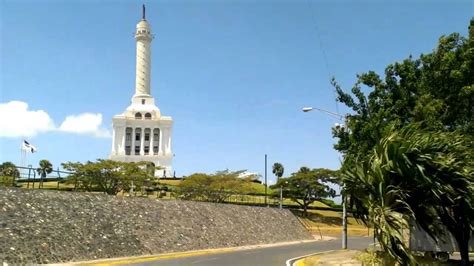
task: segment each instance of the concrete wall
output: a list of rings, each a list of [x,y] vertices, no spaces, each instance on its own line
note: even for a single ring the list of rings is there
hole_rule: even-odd
[[[69,262],[105,258],[153,254],[176,251],[225,247],[307,239],[312,238],[289,211],[271,208],[253,207],[185,201],[171,201],[140,198],[127,198],[87,193],[38,190],[28,190],[12,188],[0,188],[0,262],[11,264]]]

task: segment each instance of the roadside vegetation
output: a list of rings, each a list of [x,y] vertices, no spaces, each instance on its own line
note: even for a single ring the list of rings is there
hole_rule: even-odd
[[[270,187],[275,191],[280,190],[283,197],[288,198],[299,205],[303,210],[302,216],[306,216],[308,207],[315,201],[335,196],[336,194],[335,190],[330,187],[328,183],[333,182],[337,179],[336,174],[338,172],[327,169],[310,169],[306,167],[301,167],[297,172],[293,173],[287,178],[279,178],[276,184]]]
[[[372,71],[359,75],[350,93],[346,92],[333,80],[340,101],[353,111],[345,117],[345,125],[333,127],[333,134],[338,140],[334,148],[344,154],[341,175],[354,216],[367,224],[375,226],[377,240],[390,258],[402,264],[417,264],[401,232],[414,222],[435,238],[447,230],[454,236],[460,249],[463,265],[469,265],[468,244],[474,225],[474,107],[474,18],[469,25],[469,35],[466,39],[457,33],[441,37],[436,47],[431,53],[415,58],[411,56],[404,60],[387,66],[384,78]]]

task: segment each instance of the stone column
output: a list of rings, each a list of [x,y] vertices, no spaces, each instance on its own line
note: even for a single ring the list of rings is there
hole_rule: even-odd
[[[166,137],[166,133],[167,129],[164,127],[160,129],[160,138],[159,149],[159,153],[160,155],[164,155],[166,151],[165,148]]]
[[[154,127],[150,128],[150,137],[149,144],[150,142],[149,147],[149,154],[150,156],[154,155],[154,149],[153,151],[154,143],[153,145],[154,137],[154,128],[152,128]]]
[[[171,146],[172,144],[172,137],[171,139],[172,133],[172,127],[170,127],[168,131],[168,140],[167,149],[167,153],[172,154]]]
[[[120,154],[124,155],[125,153],[125,148],[126,132],[126,127],[123,127],[122,133],[120,141],[121,141],[121,148],[120,146],[119,150],[120,148],[119,153]]]

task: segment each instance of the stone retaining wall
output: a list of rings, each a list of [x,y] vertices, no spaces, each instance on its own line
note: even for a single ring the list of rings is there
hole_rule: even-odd
[[[87,193],[38,190],[29,190],[13,188],[0,188],[0,262],[5,262],[9,264],[48,263],[78,261],[106,258],[155,254],[167,252],[270,243],[309,239],[312,237],[289,211],[262,207],[253,207],[199,202],[149,199],[145,198],[127,198]]]

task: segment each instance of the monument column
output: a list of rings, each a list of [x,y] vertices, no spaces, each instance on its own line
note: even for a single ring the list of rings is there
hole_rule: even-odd
[[[171,154],[172,153],[171,148],[171,143],[172,139],[171,138],[172,132],[172,128],[171,126],[168,130],[168,141],[167,150],[167,154]]]
[[[161,135],[157,136],[160,138],[160,142],[158,144],[158,153],[159,155],[163,155],[163,134],[164,130],[162,126],[160,129],[160,133],[159,134]]]
[[[124,155],[125,153],[126,134],[126,127],[123,127],[123,130],[119,130],[122,132],[120,140],[121,142],[121,146],[119,146],[119,154]]]
[[[142,17],[141,21],[137,24],[136,29],[135,35],[136,43],[136,87],[135,96],[150,96],[150,89],[151,53],[150,45],[153,38],[150,26],[146,19],[145,12],[145,7],[143,4],[142,11]]]
[[[140,142],[140,155],[144,155],[144,150],[145,134],[145,128],[143,128],[141,129]]]
[[[172,175],[172,167],[173,155],[171,149],[171,136],[173,121],[170,116],[162,116],[160,110],[155,104],[155,100],[151,93],[151,43],[154,38],[150,24],[147,20],[144,5],[142,8],[142,16],[136,25],[134,36],[136,43],[136,72],[134,92],[130,104],[124,112],[113,117],[113,125],[114,133],[112,141],[114,144],[109,159],[126,162],[133,162],[144,161],[153,162],[156,166],[160,166],[166,170],[155,171],[155,176],[162,175],[165,171],[168,176]],[[129,145],[130,145],[130,156],[124,156]],[[132,135],[127,140],[127,133]],[[147,138],[146,134],[152,134]],[[148,149],[148,153],[144,152]]]
[[[153,155],[154,153],[153,149],[154,145],[153,143],[154,139],[154,129],[152,126],[150,129],[149,149],[149,151],[148,155]]]

